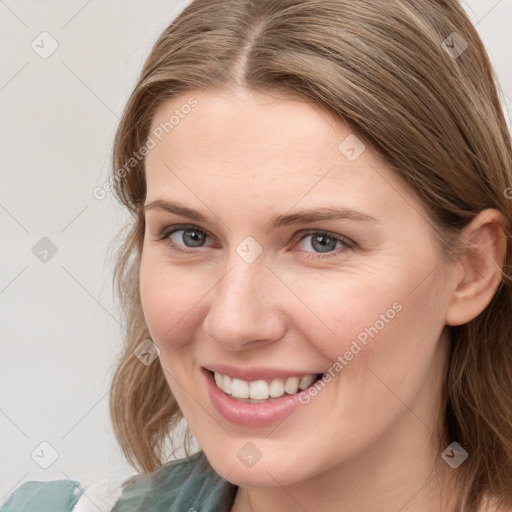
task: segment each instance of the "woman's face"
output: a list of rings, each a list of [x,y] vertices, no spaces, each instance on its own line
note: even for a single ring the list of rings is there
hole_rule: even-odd
[[[234,484],[248,486],[290,485],[337,471],[358,471],[394,457],[395,470],[406,472],[425,457],[439,404],[447,345],[445,315],[454,283],[441,264],[423,208],[387,165],[345,125],[317,107],[304,102],[242,92],[227,94],[210,91],[181,96],[163,104],[156,113],[151,130],[153,146],[146,159],[147,196],[146,225],[140,273],[140,288],[145,318],[168,383],[191,429],[215,470]],[[255,403],[235,399],[219,389],[207,369],[239,379],[231,390],[242,397],[246,391],[281,394],[283,385],[289,386],[282,397]],[[330,376],[293,395],[299,377],[323,373]]]

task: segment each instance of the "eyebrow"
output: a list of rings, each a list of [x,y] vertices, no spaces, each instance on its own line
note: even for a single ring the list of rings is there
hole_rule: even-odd
[[[286,213],[271,217],[269,224],[271,229],[290,225],[305,224],[321,221],[336,220],[342,220],[344,219],[361,222],[379,222],[377,219],[369,215],[350,208],[338,208],[325,207],[312,210],[300,210],[290,214]],[[144,205],[144,211],[151,210],[162,210],[174,214],[186,217],[199,222],[207,223],[208,220],[201,212],[184,206],[179,203],[156,199]]]

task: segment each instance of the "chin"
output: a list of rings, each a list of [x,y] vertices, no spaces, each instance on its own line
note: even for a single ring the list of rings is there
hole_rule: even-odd
[[[264,452],[259,460],[251,464],[251,461],[243,462],[243,455],[237,457],[241,447],[245,446],[248,442],[240,441],[240,448],[228,451],[225,446],[220,449],[213,452],[203,449],[211,465],[216,472],[225,479],[236,485],[246,487],[272,487],[280,485],[284,486],[293,484],[306,479],[312,476],[300,472],[299,468],[302,467],[291,457],[282,453],[266,457]],[[231,456],[226,456],[229,452],[234,454]]]

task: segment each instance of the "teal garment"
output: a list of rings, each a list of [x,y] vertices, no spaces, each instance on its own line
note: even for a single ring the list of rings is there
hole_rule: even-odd
[[[238,487],[219,476],[210,465],[204,453],[201,451],[189,457],[176,461],[171,461],[152,473],[135,475],[124,482],[121,495],[111,512],[134,512],[147,510],[153,512],[230,512],[233,505]],[[77,482],[64,480],[47,482],[26,482],[15,491],[0,512],[71,512],[83,491]]]
[[[203,452],[201,451],[188,458],[168,463],[158,470],[150,474],[137,475],[127,481],[120,498],[111,512],[130,512],[146,510],[157,512],[229,512],[233,505],[238,487],[219,476],[211,466]]]
[[[67,512],[71,511],[82,493],[77,482],[68,480],[58,480],[46,482],[30,481],[23,484],[11,495],[9,501],[2,507],[1,512]]]

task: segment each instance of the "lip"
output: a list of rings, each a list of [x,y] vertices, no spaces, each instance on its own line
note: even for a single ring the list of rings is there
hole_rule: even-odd
[[[303,405],[299,398],[300,393],[306,392],[308,388],[292,395],[285,394],[282,397],[270,399],[267,403],[250,403],[238,401],[218,388],[211,373],[206,368],[201,368],[211,401],[219,414],[225,419],[232,423],[247,427],[262,427],[271,425],[282,421],[293,412]]]
[[[234,367],[222,364],[203,365],[203,367],[213,372],[216,372],[222,375],[228,375],[233,378],[237,378],[249,382],[260,380],[271,380],[275,378],[280,378],[301,377],[312,374],[317,375],[324,372],[310,372],[285,370],[274,368],[266,368],[256,367],[246,368]]]

